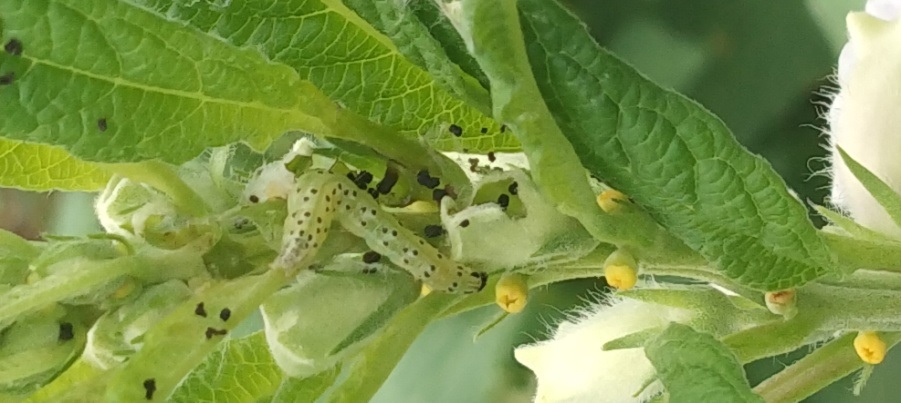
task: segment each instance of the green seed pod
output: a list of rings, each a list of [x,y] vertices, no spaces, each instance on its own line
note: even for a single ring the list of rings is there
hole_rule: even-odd
[[[289,375],[295,377],[306,377],[328,369],[344,358],[354,353],[396,313],[419,296],[420,288],[407,273],[394,269],[376,261],[371,253],[362,255],[344,255],[337,258],[320,274],[308,271],[302,272],[295,284],[273,295],[261,307],[264,320],[267,340],[276,362]]]
[[[192,292],[184,282],[177,280],[171,280],[167,282],[149,287],[139,296],[129,303],[120,307],[115,311],[106,313],[98,319],[88,333],[87,342],[83,356],[84,360],[102,369],[108,369],[121,362],[140,349],[144,333],[181,303],[191,297]]]

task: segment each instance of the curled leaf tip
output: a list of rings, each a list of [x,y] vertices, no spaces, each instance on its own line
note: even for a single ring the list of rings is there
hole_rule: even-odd
[[[853,343],[855,350],[863,362],[870,364],[878,364],[882,362],[885,356],[887,350],[887,346],[884,340],[875,332],[865,331],[861,331],[854,340]]]
[[[518,313],[522,311],[527,303],[528,295],[528,286],[523,276],[519,274],[510,274],[502,277],[497,283],[495,287],[495,301],[503,310],[509,313]]]
[[[622,203],[626,202],[628,198],[625,194],[613,189],[608,189],[601,192],[597,197],[597,203],[604,212],[608,213],[614,213],[622,208]]]
[[[772,292],[767,292],[765,295],[765,302],[768,309],[773,313],[789,319],[797,313],[796,294],[794,289]]]

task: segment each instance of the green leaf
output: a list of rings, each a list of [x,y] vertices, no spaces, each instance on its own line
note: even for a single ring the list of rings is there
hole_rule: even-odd
[[[171,402],[253,402],[273,395],[283,378],[282,373],[272,358],[266,343],[266,337],[262,331],[246,337],[237,339],[230,339],[223,343],[186,377],[172,395]]]
[[[340,365],[310,377],[301,379],[295,378],[285,377],[282,382],[273,398],[271,403],[315,402],[334,383],[341,371]]]
[[[359,115],[401,131],[410,140],[434,129],[442,129],[429,141],[443,149],[468,148],[472,150],[516,150],[519,145],[510,133],[500,133],[499,125],[483,114],[449,93],[426,72],[406,59],[390,40],[337,0],[251,0],[223,5],[206,2],[187,2],[168,0],[133,0],[134,4],[152,12],[160,18],[187,24],[213,39],[244,49],[252,49],[278,66],[289,66],[302,79],[309,80],[328,96]],[[458,139],[445,130],[450,123],[463,127],[463,135]],[[487,133],[480,133],[486,127]]]
[[[762,398],[752,392],[741,366],[733,354],[721,343],[708,334],[697,332],[687,326],[673,323],[658,336],[651,340],[645,347],[645,353],[655,368],[659,377],[669,393],[671,403],[718,402],[763,402]]]
[[[577,150],[583,164],[594,174],[615,188],[626,193],[670,231],[736,281],[758,289],[775,290],[795,287],[827,273],[834,260],[824,242],[818,237],[803,205],[789,193],[783,181],[762,158],[751,154],[740,145],[721,121],[701,106],[674,92],[662,89],[598,46],[575,17],[553,1],[524,0],[519,2],[530,61],[543,96],[562,131]]]
[[[111,175],[102,166],[77,159],[60,148],[38,144],[22,142],[0,138],[0,186],[39,191],[54,190],[90,191],[102,189]],[[4,118],[0,117],[0,123]]]
[[[118,1],[86,2],[75,0],[32,1],[13,0],[0,3],[4,40],[17,39],[23,46],[22,54],[0,53],[0,74],[14,74],[14,82],[0,88],[0,103],[6,106],[0,120],[0,135],[10,139],[59,145],[77,157],[93,161],[137,161],[157,158],[176,163],[187,161],[208,147],[243,141],[262,149],[274,138],[291,129],[300,129],[323,132],[320,114],[334,107],[310,83],[302,80],[292,68],[270,62],[256,51],[236,47],[136,5]]]
[[[476,79],[463,72],[449,58],[439,41],[433,37],[426,25],[420,21],[414,9],[425,10],[430,9],[437,13],[435,2],[423,1],[410,3],[387,1],[353,0],[344,0],[344,4],[370,23],[375,28],[390,38],[404,56],[411,62],[428,72],[442,87],[485,114],[490,114],[490,102],[488,92]]]
[[[901,227],[901,196],[877,176],[851,157],[841,147],[835,146],[843,161],[852,173],[864,187],[885,210],[897,226]]]

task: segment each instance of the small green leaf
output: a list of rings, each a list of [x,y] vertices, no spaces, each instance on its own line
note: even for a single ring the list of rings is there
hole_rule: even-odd
[[[762,398],[752,392],[743,369],[731,351],[710,335],[697,332],[687,326],[673,323],[664,332],[650,341],[645,348],[646,355],[656,369],[657,373],[670,395],[670,403],[721,402],[763,402]]]
[[[272,358],[266,343],[266,338],[264,332],[257,332],[252,335],[237,339],[230,339],[223,343],[189,374],[173,393],[170,401],[191,403],[240,402],[254,402],[273,395],[284,377]]]
[[[847,167],[873,197],[885,210],[897,226],[901,227],[901,196],[877,176],[851,157],[840,147],[836,146],[837,150]]]
[[[22,142],[0,138],[0,186],[39,191],[54,190],[93,191],[102,189],[111,175],[101,165],[79,160],[60,148],[38,144]]]
[[[856,238],[877,242],[886,243],[896,243],[897,241],[886,235],[863,226],[859,224],[852,219],[822,206],[813,205],[814,209],[827,220]]]
[[[592,39],[581,22],[556,2],[541,0],[524,0],[519,2],[530,61],[543,97],[563,133],[575,148],[583,164],[594,174],[615,188],[626,193],[665,227],[730,277],[745,285],[764,290],[775,290],[796,287],[829,272],[834,259],[812,224],[803,205],[789,193],[784,182],[765,160],[748,152],[733,137],[723,122],[699,105],[674,92],[662,89],[604,50]]]

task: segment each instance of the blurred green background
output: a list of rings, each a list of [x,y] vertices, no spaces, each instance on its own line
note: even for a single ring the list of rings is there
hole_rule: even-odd
[[[827,179],[810,174],[823,167],[823,138],[818,128],[826,124],[817,117],[827,99],[818,93],[827,85],[845,38],[844,17],[849,10],[862,10],[864,0],[761,1],[757,0],[644,0],[622,1],[572,0],[565,2],[582,17],[598,41],[657,82],[691,96],[724,119],[744,146],[768,159],[800,197],[821,203],[827,192]],[[530,402],[534,383],[530,372],[517,365],[512,357],[512,346],[546,338],[550,328],[568,312],[605,288],[602,280],[562,283],[532,293],[526,312],[511,317],[475,341],[473,337],[479,328],[498,313],[498,308],[490,307],[435,324],[418,340],[374,400],[379,403],[430,402]],[[0,193],[0,225],[33,239],[43,232],[72,235],[94,232],[99,228],[91,213],[92,194],[37,194],[3,189]],[[894,353],[879,367],[859,398],[852,395],[850,378],[842,381],[806,400],[810,402],[897,402],[901,384],[891,379],[901,372],[901,354]],[[758,362],[746,367],[753,385],[802,355],[806,350],[787,356]]]

